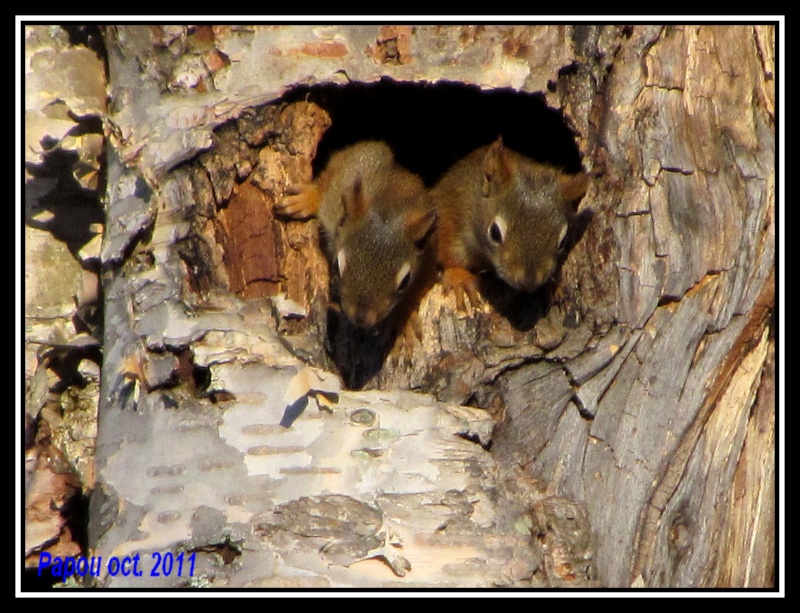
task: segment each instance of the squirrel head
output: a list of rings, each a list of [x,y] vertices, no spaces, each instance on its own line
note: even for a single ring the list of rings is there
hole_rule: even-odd
[[[335,236],[333,256],[333,270],[338,279],[341,308],[347,318],[359,327],[369,328],[384,320],[414,285],[429,254],[428,246],[436,221],[436,214],[422,183],[405,182],[400,188],[391,185],[375,194],[374,199],[384,199],[380,207],[369,201],[359,178],[342,196],[343,215]]]
[[[546,282],[555,272],[558,261],[577,202],[582,198],[588,186],[588,176],[584,173],[568,175],[553,167],[542,165],[504,147],[500,137],[488,149],[482,163],[481,204],[477,207],[476,230],[484,252],[499,276],[510,285],[522,291],[532,292]]]

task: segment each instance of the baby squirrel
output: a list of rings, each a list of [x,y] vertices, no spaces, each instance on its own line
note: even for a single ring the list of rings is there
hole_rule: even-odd
[[[330,159],[326,167],[313,183],[296,189],[275,206],[276,213],[298,219],[306,218],[316,214],[322,227],[323,241],[331,267],[338,278],[341,309],[350,321],[362,328],[370,328],[383,320],[402,302],[409,302],[412,309],[420,295],[422,280],[435,272],[434,255],[429,239],[436,221],[436,211],[421,179],[398,164],[389,146],[379,141],[361,141],[337,152]]]
[[[444,268],[443,283],[456,290],[459,307],[463,308],[463,292],[475,301],[476,274],[491,268],[507,283],[518,290],[532,292],[548,280],[555,271],[560,251],[574,211],[572,205],[582,198],[588,186],[588,176],[583,173],[568,175],[553,167],[540,164],[504,146],[501,137],[491,144],[481,147],[454,164],[432,188],[431,194],[439,213],[437,256],[440,265]]]

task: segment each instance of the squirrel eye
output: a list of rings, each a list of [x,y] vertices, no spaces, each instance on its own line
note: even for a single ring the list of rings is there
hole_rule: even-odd
[[[504,220],[498,216],[493,221],[488,230],[488,234],[491,241],[498,245],[502,244],[504,240],[506,231],[506,225]]]
[[[397,282],[397,291],[401,292],[405,291],[408,287],[410,283],[411,277],[411,268],[410,264],[406,262],[401,268],[396,278]]]

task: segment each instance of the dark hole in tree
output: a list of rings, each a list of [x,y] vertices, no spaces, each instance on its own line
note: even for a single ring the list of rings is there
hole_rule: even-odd
[[[211,382],[211,372],[209,368],[193,364],[192,367],[192,376],[194,385],[197,390],[202,392],[208,389]]]
[[[101,26],[96,24],[61,24],[61,26],[68,34],[70,45],[74,46],[81,45],[86,46],[97,54],[101,58],[105,59],[107,56],[105,46],[102,35]]]
[[[188,551],[193,552],[200,552],[213,553],[219,556],[223,563],[227,565],[232,563],[234,561],[242,554],[242,546],[227,539],[220,543],[210,544],[205,546],[193,548]]]
[[[401,83],[385,78],[375,84],[355,83],[344,86],[336,85],[305,86],[294,89],[286,98],[289,102],[304,100],[316,103],[330,114],[333,123],[321,141],[314,164],[315,175],[323,168],[331,153],[357,141],[371,139],[384,140],[393,147],[398,162],[419,175],[430,185],[456,161],[473,150],[492,141],[501,135],[507,146],[535,160],[560,167],[570,174],[581,170],[580,155],[571,132],[565,124],[560,112],[548,107],[542,94],[530,94],[508,89],[482,90],[476,86],[453,82],[437,83]]]

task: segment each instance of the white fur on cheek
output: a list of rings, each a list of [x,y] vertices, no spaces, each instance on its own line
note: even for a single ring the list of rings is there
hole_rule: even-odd
[[[558,246],[561,247],[561,245],[566,235],[568,228],[567,224],[564,224],[559,235],[558,242]]]
[[[411,266],[409,262],[405,262],[401,267],[397,274],[396,279],[396,287],[400,288],[399,287],[402,281],[406,275],[410,273],[411,269]]]
[[[337,255],[337,263],[340,276],[343,274],[346,266],[346,257],[344,249],[341,249]]]

